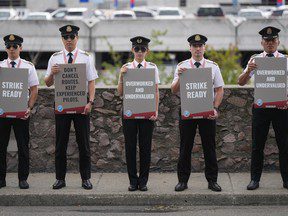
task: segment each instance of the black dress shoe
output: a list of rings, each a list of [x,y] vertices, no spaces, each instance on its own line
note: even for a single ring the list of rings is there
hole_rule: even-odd
[[[26,180],[23,180],[19,181],[19,188],[22,189],[28,189],[29,187],[29,185]]]
[[[148,189],[146,185],[139,185],[139,190],[142,191],[148,191]]]
[[[4,180],[0,180],[0,188],[7,186],[6,185],[6,181]]]
[[[131,185],[128,187],[128,191],[136,191],[138,189],[137,185]]]
[[[251,180],[247,187],[247,190],[254,190],[258,188],[259,188],[259,182],[257,181]]]
[[[188,188],[187,183],[183,182],[179,182],[175,187],[175,191],[183,191]]]
[[[66,185],[65,180],[56,180],[54,184],[53,185],[53,189],[60,189],[64,187],[66,187]]]
[[[217,182],[212,182],[212,181],[208,183],[208,189],[212,190],[213,191],[218,192],[222,191],[222,187],[221,189],[220,184],[219,186]]]
[[[288,189],[288,181],[284,182],[283,183],[283,187],[287,189]]]
[[[91,190],[93,187],[93,186],[89,179],[87,180],[82,180],[82,187],[87,190]]]

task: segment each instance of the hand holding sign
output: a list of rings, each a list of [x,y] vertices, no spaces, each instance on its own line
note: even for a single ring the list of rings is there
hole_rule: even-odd
[[[214,114],[213,115],[209,115],[207,118],[211,120],[215,120],[216,119],[219,117],[219,113],[215,108],[214,110]]]
[[[182,74],[183,72],[187,71],[187,68],[179,68],[178,71],[178,75]]]
[[[86,104],[86,105],[84,109],[84,112],[82,114],[86,115],[90,114],[92,107],[90,103]]]
[[[20,119],[25,120],[26,120],[30,117],[31,111],[32,110],[28,107],[23,118]]]
[[[156,121],[158,117],[158,111],[156,111],[154,116],[153,114],[149,119],[149,120]]]
[[[250,72],[257,69],[257,65],[255,63],[255,59],[252,58],[249,62],[248,65],[247,72],[250,73],[252,73]]]
[[[56,64],[52,66],[51,71],[53,75],[54,75],[60,72],[60,68],[59,65]]]

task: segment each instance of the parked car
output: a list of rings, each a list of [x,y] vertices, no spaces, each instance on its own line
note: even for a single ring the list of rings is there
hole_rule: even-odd
[[[102,20],[106,19],[104,12],[100,10],[96,9],[97,10],[93,11],[92,17],[98,18],[98,19]]]
[[[181,10],[177,7],[159,7],[157,10],[157,14],[155,18],[156,19],[182,19],[185,15],[184,11]]]
[[[69,8],[60,8],[51,13],[51,14],[52,19],[60,20],[64,19],[65,15],[66,16],[68,9]]]
[[[51,20],[52,18],[51,19],[51,14],[48,12],[31,12],[23,19],[28,20]]]
[[[202,5],[198,8],[197,12],[197,16],[202,17],[210,17],[208,16],[217,17],[223,17],[224,15],[224,13],[220,5],[208,4],[204,4],[206,5]]]
[[[13,9],[6,9],[2,8],[4,9],[0,9],[0,20],[9,20],[16,19],[18,18],[17,13],[17,11]]]
[[[241,17],[243,17],[247,19],[255,19],[264,18],[268,18],[266,14],[261,10],[256,8],[244,8],[246,9],[242,9],[238,12],[238,16]]]
[[[143,7],[134,7],[133,10],[137,18],[154,18],[156,16],[156,12],[147,8]]]
[[[68,9],[64,18],[64,19],[69,20],[81,20],[88,17],[88,12],[89,12],[87,8],[68,8]]]
[[[128,10],[119,10],[112,12],[111,19],[136,19],[136,15],[135,15],[134,11]]]
[[[278,7],[274,10],[272,12],[271,17],[279,17],[283,15],[284,11],[288,11],[288,6],[284,5],[279,7]]]

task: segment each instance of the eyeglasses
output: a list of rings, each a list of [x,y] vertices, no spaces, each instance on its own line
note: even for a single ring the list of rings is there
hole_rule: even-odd
[[[6,48],[9,49],[12,47],[15,49],[17,49],[19,45],[17,44],[8,44],[7,43]]]
[[[72,40],[74,40],[76,36],[74,35],[64,35],[66,36],[62,36],[64,40],[68,40],[70,38]]]
[[[146,52],[147,50],[147,48],[142,46],[135,46],[134,49],[135,52],[139,52],[141,49],[141,52]]]

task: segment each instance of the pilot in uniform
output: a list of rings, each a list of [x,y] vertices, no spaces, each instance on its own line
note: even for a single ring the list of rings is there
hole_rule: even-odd
[[[175,191],[182,191],[188,188],[187,183],[189,179],[191,171],[191,154],[193,147],[197,127],[198,127],[202,143],[205,161],[205,176],[208,182],[208,188],[214,191],[222,191],[221,187],[217,184],[218,170],[218,165],[217,165],[215,137],[216,133],[216,118],[218,117],[219,113],[218,107],[220,106],[223,96],[224,90],[223,91],[224,82],[218,65],[214,62],[204,58],[205,46],[207,39],[204,35],[196,34],[191,36],[187,39],[190,45],[191,58],[179,63],[175,71],[171,88],[173,93],[178,93],[180,90],[180,82],[179,75],[190,68],[212,68],[212,78],[214,93],[214,115],[209,116],[208,119],[193,119],[185,120],[179,119],[180,141],[180,152],[177,169],[178,179],[178,183],[175,187]]]
[[[20,53],[22,49],[23,38],[15,34],[11,34],[4,37],[4,39],[7,55],[8,53],[8,58],[1,62],[0,63],[0,67],[11,68],[22,68],[29,69],[28,74],[29,100],[28,98],[27,109],[25,115],[25,117],[21,119],[17,118],[0,118],[0,132],[1,136],[0,141],[0,188],[6,186],[6,171],[7,167],[6,160],[7,148],[9,143],[11,128],[13,127],[14,132],[17,144],[18,152],[18,158],[19,162],[18,167],[18,173],[19,185],[20,189],[28,189],[29,185],[27,181],[29,173],[29,122],[31,111],[34,105],[37,98],[38,92],[38,87],[39,83],[37,74],[34,65],[30,62],[20,58]]]
[[[89,141],[90,125],[90,114],[93,103],[94,105],[95,89],[95,79],[98,78],[97,72],[95,68],[92,56],[86,52],[77,47],[79,27],[71,25],[65,25],[59,29],[64,47],[62,51],[54,53],[49,60],[47,71],[45,78],[45,82],[48,87],[54,84],[54,75],[60,71],[58,64],[63,64],[86,63],[86,73],[87,79],[86,84],[88,91],[88,101],[83,114],[55,114],[56,126],[56,142],[55,157],[56,181],[53,185],[53,189],[59,189],[66,186],[65,180],[67,161],[67,148],[71,124],[73,120],[75,129],[77,142],[79,151],[79,164],[82,183],[82,187],[87,190],[92,189],[93,185],[90,181],[91,175],[91,158]]]
[[[128,188],[129,191],[134,191],[138,189],[141,191],[148,191],[147,184],[148,180],[151,157],[151,149],[152,137],[154,126],[154,122],[158,116],[159,93],[158,86],[159,82],[160,84],[158,68],[154,63],[145,61],[145,58],[149,51],[148,44],[150,41],[150,39],[140,36],[136,36],[138,37],[131,38],[132,46],[131,50],[134,55],[134,60],[122,66],[120,73],[118,84],[118,91],[120,95],[123,95],[123,74],[127,72],[127,69],[144,68],[155,68],[156,98],[156,115],[151,117],[150,119],[124,119],[122,116],[123,130],[125,141],[125,148],[127,168],[130,185]],[[140,164],[139,177],[137,174],[136,152],[137,146],[137,138],[139,143]]]
[[[275,132],[276,142],[279,150],[279,154],[280,170],[284,188],[288,189],[288,132],[287,134],[288,128],[287,107],[283,109],[271,108],[256,108],[252,107],[252,145],[251,168],[251,180],[247,187],[247,190],[254,190],[259,188],[259,184],[262,172],[264,156],[263,152],[265,147],[265,144],[269,130],[270,124],[272,121],[272,125]],[[255,57],[270,57],[274,58],[281,57],[286,57],[286,56],[277,51],[278,47],[280,43],[278,34],[281,30],[272,26],[269,26],[262,29],[259,33],[262,37],[261,45],[262,45],[264,51],[259,54],[253,55],[249,61],[247,66],[243,72],[238,79],[238,84],[242,86],[248,83],[249,79],[254,75],[254,71],[257,69],[257,65],[255,63]]]

